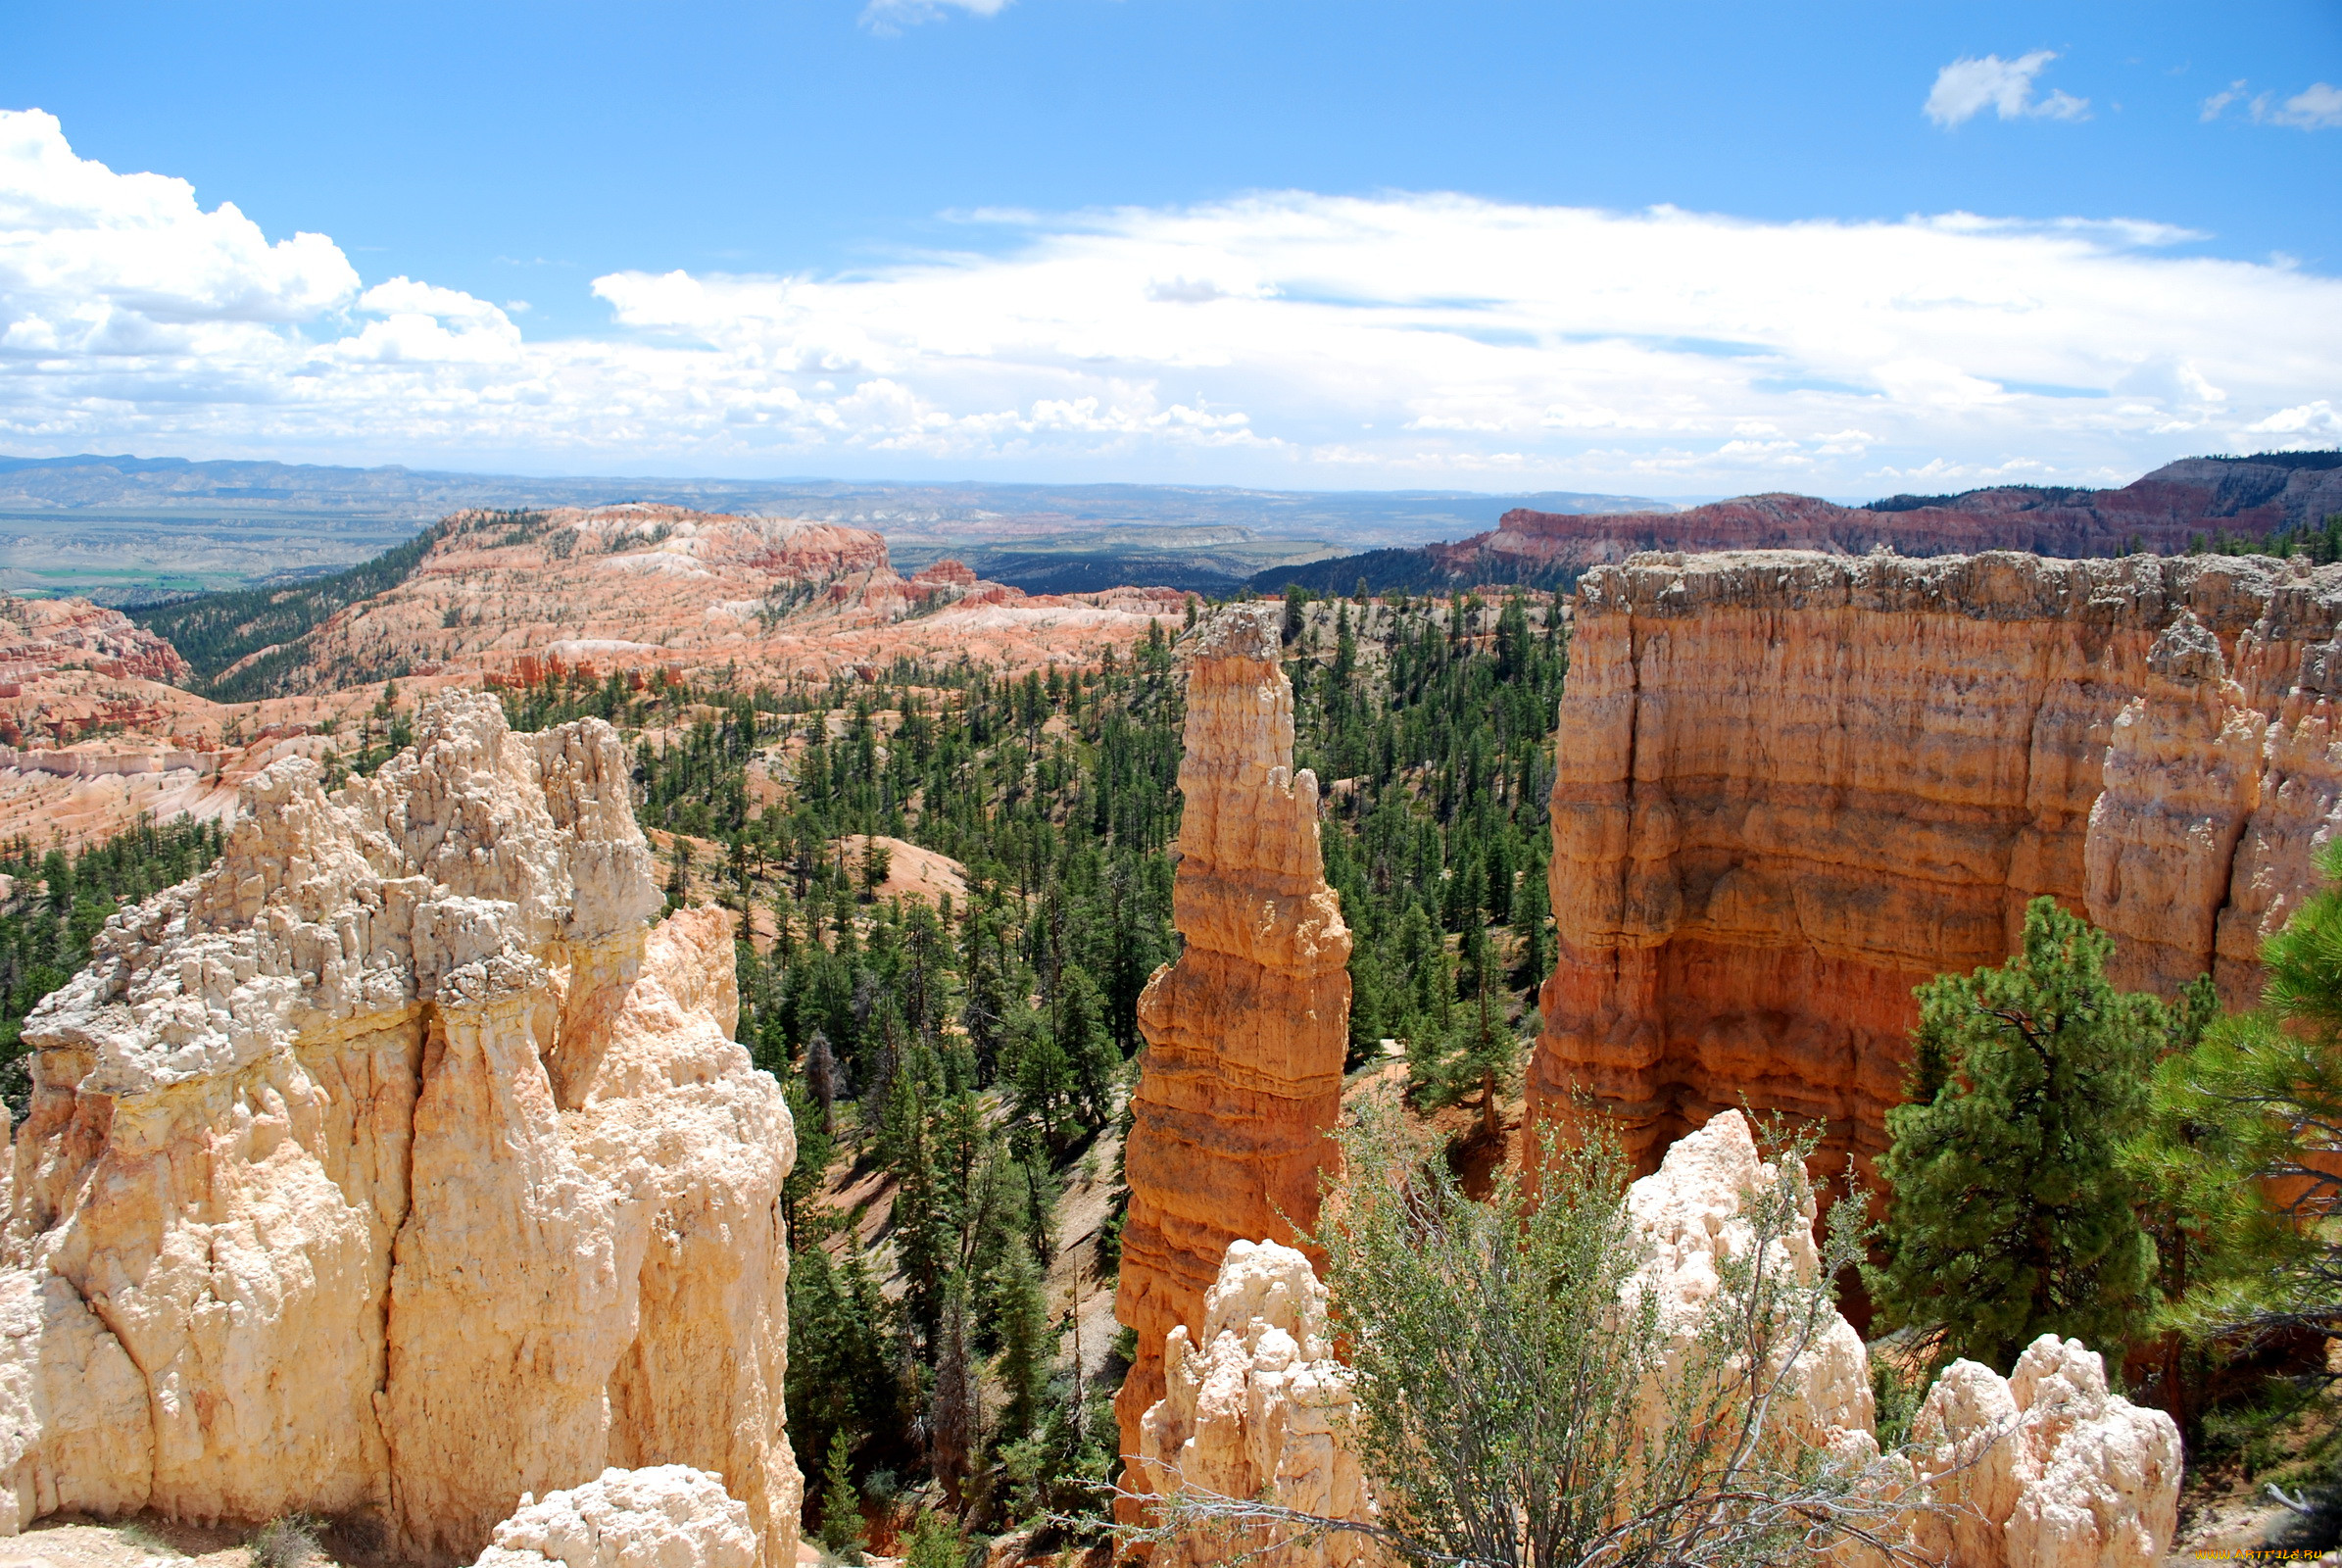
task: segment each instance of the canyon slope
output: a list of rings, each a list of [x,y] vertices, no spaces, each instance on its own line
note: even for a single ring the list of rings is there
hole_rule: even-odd
[[[1186,951],[1150,979],[1137,1005],[1147,1051],[1124,1155],[1129,1197],[1115,1315],[1137,1334],[1137,1357],[1115,1400],[1124,1454],[1140,1453],[1144,1413],[1165,1394],[1164,1344],[1175,1326],[1203,1335],[1205,1300],[1232,1241],[1291,1241],[1318,1215],[1318,1173],[1332,1158],[1348,1021],[1350,936],[1322,869],[1317,780],[1307,768],[1294,773],[1293,689],[1281,662],[1277,606],[1235,605],[1205,620],[1179,645],[1188,672],[1174,915]]]
[[[2009,553],[1928,559],[1753,553],[1644,557],[1588,571],[1579,585],[1570,681],[1560,709],[1549,883],[1560,956],[1543,988],[1528,1094],[1540,1114],[1586,1096],[1619,1118],[1645,1168],[1668,1143],[1740,1102],[1825,1121],[1831,1155],[1869,1157],[1883,1148],[1882,1112],[1899,1101],[1918,983],[2001,960],[2013,950],[2027,900],[2047,893],[2116,933],[2116,981],[2167,992],[2209,971],[2231,1005],[2254,999],[2258,945],[2316,884],[2312,856],[2341,820],[2342,567],[2220,556],[2064,562]]]
[[[493,696],[442,697],[418,713],[416,746],[328,796],[312,760],[281,759],[246,785],[226,853],[212,870],[111,918],[90,964],[32,1013],[33,1100],[0,1189],[0,1531],[60,1511],[253,1522],[294,1512],[372,1519],[410,1561],[469,1561],[523,1495],[593,1483],[608,1466],[689,1465],[722,1477],[767,1565],[794,1561],[800,1481],[784,1429],[787,1252],[777,1203],[796,1147],[782,1092],[730,1038],[738,1006],[728,916],[687,909],[653,927],[661,900],[630,802],[630,756],[599,720],[512,735]]]
[[[907,580],[894,571],[883,537],[864,529],[798,520],[704,514],[673,507],[627,505],[542,513],[465,513],[446,519],[404,581],[343,609],[291,644],[257,649],[221,675],[223,685],[250,669],[268,692],[310,692],[363,684],[388,671],[460,678],[533,673],[547,666],[733,668],[757,679],[815,678],[903,657],[1028,667],[1144,636],[1147,620],[1184,613],[1184,597],[1164,589],[1037,598],[977,577],[958,563],[939,562]]]
[[[1186,620],[1187,597],[1161,588],[1037,596],[981,578],[957,561],[937,561],[906,578],[894,571],[879,534],[831,524],[626,506],[551,514],[474,513],[447,518],[419,542],[336,579],[176,604],[139,616],[183,635],[189,659],[154,628],[84,601],[0,599],[0,805],[36,843],[57,832],[74,846],[104,839],[139,817],[229,816],[240,784],[284,756],[348,756],[365,746],[369,712],[395,678],[409,703],[438,690],[528,682],[564,670],[640,682],[656,671],[717,687],[875,678],[902,658],[944,666],[965,660],[1006,673],[1125,654],[1156,625],[1171,629]]]
[[[1446,573],[1475,580],[1543,577],[1571,573],[1648,550],[1694,552],[1790,549],[1860,555],[1881,546],[1912,557],[2012,550],[2061,558],[2115,557],[2128,550],[2176,554],[2220,532],[2260,540],[2282,528],[2316,527],[2342,508],[2342,453],[2181,459],[2118,489],[2098,490],[2007,486],[1935,497],[1896,497],[1865,509],[1840,506],[1809,496],[1781,493],[1747,496],[1668,514],[1566,514],[1518,508],[1504,514],[1495,529],[1426,550],[1433,565]]]

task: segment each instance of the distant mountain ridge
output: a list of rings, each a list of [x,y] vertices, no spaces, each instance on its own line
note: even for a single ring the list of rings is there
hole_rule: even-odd
[[[1941,496],[1896,496],[1857,509],[1788,492],[1746,496],[1668,514],[1557,514],[1525,507],[1507,512],[1492,530],[1412,551],[1381,551],[1255,575],[1254,588],[1273,591],[1293,580],[1310,589],[1346,590],[1361,576],[1376,590],[1500,582],[1562,586],[1586,568],[1645,551],[1696,553],[1764,549],[1797,549],[1860,555],[1881,546],[1912,557],[2006,549],[2065,559],[2117,556],[2130,550],[2174,556],[2223,537],[2261,543],[2287,529],[2305,533],[2342,511],[2342,450],[2188,458],[2165,466],[2126,485],[2108,489],[1999,486]]]

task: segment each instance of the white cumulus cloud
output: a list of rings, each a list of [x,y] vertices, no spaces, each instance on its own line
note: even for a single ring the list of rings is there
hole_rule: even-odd
[[[2329,400],[2321,399],[2283,410],[2244,428],[2251,433],[2286,436],[2319,436],[2329,438],[2342,436],[2342,413],[2338,413]]]
[[[2271,123],[2307,129],[2342,128],[2342,88],[2320,81],[2272,108],[2267,104],[2267,95],[2255,105],[2254,118]]]
[[[1989,108],[2002,120],[2028,118],[2074,120],[2088,118],[2089,101],[2055,89],[2037,101],[2033,96],[2036,77],[2047,64],[2058,57],[2054,51],[2036,50],[2008,61],[1994,55],[1960,58],[1942,68],[1923,108],[1927,118],[1945,128],[1956,127]]]
[[[2342,127],[2342,89],[2320,80],[2280,103],[2273,91],[2264,91],[2250,98],[2247,112],[2254,122],[2295,127],[2307,130]],[[2236,79],[2225,89],[2203,100],[2200,117],[2205,123],[2219,120],[2230,105],[2246,99],[2247,79]]]
[[[861,15],[864,24],[881,33],[897,32],[903,26],[939,19],[955,10],[986,18],[996,16],[1006,7],[1010,0],[868,0]]]
[[[0,363],[64,356],[99,362],[176,354],[233,363],[277,341],[282,328],[347,303],[358,292],[359,276],[329,238],[305,232],[270,244],[256,225],[229,203],[205,212],[186,181],[151,173],[121,174],[73,154],[55,118],[39,111],[0,113]]]
[[[1664,208],[1635,213],[1507,204],[1443,193],[1347,197],[1282,191],[1188,207],[988,218],[1002,242],[839,276],[622,270],[591,282],[610,318],[604,331],[531,341],[508,308],[412,276],[364,282],[328,238],[269,239],[226,203],[204,209],[184,182],[76,160],[49,116],[0,113],[0,451],[33,455],[90,450],[714,473],[986,470],[1027,477],[1168,477],[1302,486],[1458,484],[1716,492],[1757,485],[1868,494],[1887,475],[2016,473],[2085,483],[2125,476],[2176,454],[2319,439],[2342,348],[2342,282],[2298,268],[2170,254],[2178,230],[2130,220],[2016,221],[1956,213],[1891,222],[1756,221]]]

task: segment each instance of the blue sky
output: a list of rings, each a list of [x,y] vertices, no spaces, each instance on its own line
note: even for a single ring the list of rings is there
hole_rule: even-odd
[[[2333,442],[2342,390],[2342,6],[1314,4],[1248,0],[768,0],[762,5],[59,6],[7,3],[0,111],[45,110],[55,130],[20,118],[0,200],[0,451],[123,450],[553,470],[1207,480],[1314,487],[1574,485],[1667,494],[1785,487],[1855,496],[1910,484],[2121,477],[2179,452]],[[120,177],[150,172],[193,186],[178,203]]]

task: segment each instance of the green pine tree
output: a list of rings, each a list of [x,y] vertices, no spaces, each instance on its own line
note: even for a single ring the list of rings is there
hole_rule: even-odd
[[[945,1514],[936,1509],[923,1509],[915,1521],[904,1545],[904,1568],[963,1568],[967,1553],[965,1541]]]
[[[993,1305],[1000,1348],[996,1374],[1006,1395],[998,1425],[1000,1442],[1014,1442],[1031,1434],[1043,1416],[1054,1347],[1043,1277],[1029,1248],[1019,1242],[1005,1249]]]
[[[2266,985],[2262,1007],[2213,1022],[2193,1049],[2167,1061],[2157,1075],[2155,1114],[2129,1150],[2152,1193],[2151,1215],[2172,1238],[2166,1261],[2168,1306],[2159,1321],[2186,1349],[2166,1342],[2166,1354],[2176,1362],[2175,1414],[2194,1415],[2197,1391],[2225,1346],[2249,1346],[2268,1331],[2316,1334],[2342,1342],[2342,842],[2324,849],[2318,864],[2326,882],[2262,949]]]
[[[2112,939],[2044,896],[2027,908],[2022,952],[2003,966],[1939,977],[1918,989],[1921,1012],[1908,1102],[1886,1113],[1890,1145],[1878,1165],[1893,1194],[1881,1266],[1866,1271],[1884,1326],[1940,1328],[1943,1351],[2007,1369],[2033,1339],[2047,1331],[2077,1337],[2115,1357],[2136,1335],[2151,1304],[2155,1250],[2137,1216],[2140,1186],[2119,1155],[2119,1145],[2146,1113],[2149,1071],[2174,1036],[2172,1015],[2153,997],[2118,992],[2103,976]]]
[[[865,1541],[865,1526],[860,1509],[860,1497],[853,1480],[851,1451],[845,1433],[841,1430],[832,1435],[825,1463],[820,1539],[830,1553],[857,1562]]]

